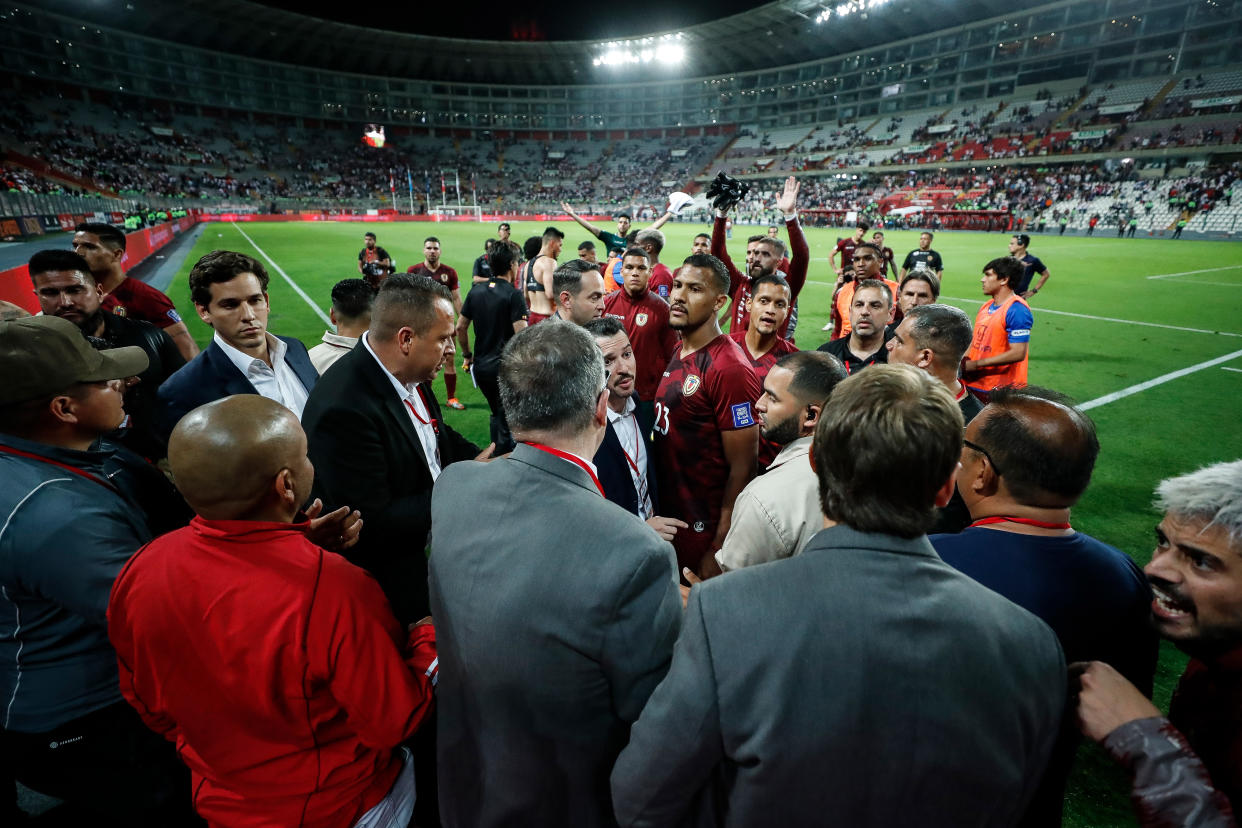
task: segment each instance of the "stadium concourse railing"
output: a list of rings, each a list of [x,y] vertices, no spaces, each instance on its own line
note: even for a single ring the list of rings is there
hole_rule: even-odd
[[[129,233],[126,239],[126,253],[122,261],[122,267],[128,271],[170,243],[181,233],[190,228],[201,219],[192,213],[186,217],[162,223]],[[39,311],[39,306],[32,290],[27,265],[23,264],[0,271],[0,299],[16,304],[34,313]],[[65,214],[35,217],[35,220],[51,232],[70,231],[81,221],[103,221],[118,224],[120,213],[106,212],[95,212],[87,214]]]

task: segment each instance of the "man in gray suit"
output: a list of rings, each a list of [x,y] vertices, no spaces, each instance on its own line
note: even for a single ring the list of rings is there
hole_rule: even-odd
[[[605,434],[607,399],[602,355],[591,335],[576,325],[547,324],[527,328],[513,337],[501,358],[499,392],[517,447],[510,456],[487,463],[462,462],[446,468],[433,490],[430,590],[439,648],[438,725],[440,814],[446,826],[606,826],[615,824],[609,788],[610,770],[645,702],[667,670],[682,614],[673,549],[637,516],[604,499],[591,459]],[[470,519],[461,519],[462,503],[470,504]]]
[[[616,812],[620,825],[673,826],[692,814],[696,823],[737,825],[1012,826],[1019,821],[1048,760],[1065,704],[1065,669],[1056,636],[1041,620],[942,563],[923,534],[952,493],[962,445],[962,414],[944,384],[906,366],[876,365],[838,384],[817,425],[812,452],[826,528],[815,535],[799,556],[725,574],[693,588],[671,668],[636,724],[611,778]]]

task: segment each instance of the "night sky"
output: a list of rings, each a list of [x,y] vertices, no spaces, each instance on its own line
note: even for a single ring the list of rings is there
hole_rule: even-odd
[[[371,12],[358,15],[367,5],[354,6],[339,0],[256,0],[261,4],[285,9],[321,18],[394,31],[495,40],[589,40],[626,37],[682,27],[720,18],[766,4],[752,0],[635,0],[615,4],[592,2],[547,2],[543,0],[516,0],[502,3],[495,0],[472,0],[464,5],[447,0],[437,0],[396,4],[380,3],[370,4]]]

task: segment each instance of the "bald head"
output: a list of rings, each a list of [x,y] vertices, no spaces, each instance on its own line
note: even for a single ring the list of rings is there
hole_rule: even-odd
[[[291,520],[310,491],[314,471],[306,455],[306,438],[295,415],[282,405],[256,394],[244,394],[224,398],[194,409],[179,422],[170,437],[168,457],[175,484],[191,507],[203,518],[219,520]]]
[[[1088,486],[1099,450],[1099,443],[1093,422],[1058,392],[1032,386],[998,388],[990,396],[990,402],[969,426],[968,438],[982,446],[991,454],[1002,483],[1013,498],[1021,504],[1049,508],[1065,508],[1076,502]]]

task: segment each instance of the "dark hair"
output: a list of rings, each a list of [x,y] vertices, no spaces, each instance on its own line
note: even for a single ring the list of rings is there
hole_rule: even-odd
[[[92,222],[86,222],[77,224],[75,231],[96,235],[101,242],[116,249],[125,250],[127,245],[125,233],[111,224]]]
[[[92,284],[96,283],[85,258],[70,250],[58,249],[47,249],[38,251],[30,258],[28,265],[29,276],[33,282],[35,276],[48,272],[57,271],[73,271],[81,273]]]
[[[625,330],[621,320],[613,316],[603,316],[589,321],[582,327],[597,338],[606,338],[611,337]]]
[[[582,278],[585,273],[599,273],[597,267],[589,262],[575,258],[560,265],[553,273],[553,302],[563,291],[567,291],[574,297],[582,292]]]
[[[552,225],[545,228],[541,237],[542,242],[548,242],[554,239],[564,239],[565,235],[562,231]]]
[[[209,305],[211,300],[211,285],[230,281],[240,275],[246,273],[251,273],[258,278],[262,292],[266,293],[269,285],[269,276],[266,270],[258,260],[241,253],[224,250],[215,250],[200,258],[190,271],[188,279],[192,300],[195,305],[205,307]]]
[[[616,215],[615,219],[618,220],[622,218],[628,219],[632,218],[630,214],[623,212]]]
[[[925,230],[920,232],[920,236],[923,235],[928,235],[930,239],[934,239],[934,234],[930,231]]]
[[[1061,393],[1035,386],[1004,386],[991,391],[986,416],[979,427],[976,441],[988,451],[1011,494],[1026,505],[1067,506],[1076,501],[1088,486],[1099,450],[1099,444],[1094,423]],[[1051,406],[1056,409],[1055,433],[1047,427],[1033,427],[1032,416],[1037,416],[1035,409],[1046,409]]]
[[[489,238],[485,240],[485,251],[490,249],[497,241],[495,238]]]
[[[998,278],[1003,278],[1011,288],[1017,284],[1023,276],[1025,269],[1023,263],[1009,255],[990,260],[983,268],[983,273],[991,269]]]
[[[587,250],[594,250],[595,246],[593,242],[589,240],[584,241],[578,245],[578,251]]]
[[[1012,239],[1016,240],[1019,245],[1025,248],[1029,247],[1031,239],[1029,235],[1025,234],[1014,234]]]
[[[797,351],[781,357],[774,366],[784,368],[792,373],[789,389],[794,395],[807,404],[825,404],[836,385],[848,376],[843,364],[837,357],[827,353],[816,351]]]
[[[792,295],[792,291],[786,278],[776,271],[759,277],[751,281],[750,292],[752,297],[757,294],[760,287],[766,284],[772,284],[786,289]]]
[[[394,337],[402,327],[409,327],[420,333],[430,328],[436,317],[436,301],[441,300],[451,303],[451,294],[446,286],[429,277],[407,273],[390,275],[381,285],[372,307],[371,336],[379,340],[385,340]]]
[[[424,244],[431,242],[438,244],[440,244],[440,240],[434,236],[429,236],[424,239]]]
[[[641,257],[650,262],[650,256],[644,248],[636,246],[632,246],[625,249],[625,250],[621,257],[622,260],[629,257]]]
[[[522,248],[525,259],[530,260],[538,256],[542,247],[543,240],[542,236],[532,236],[525,241]]]
[[[687,266],[709,270],[714,276],[715,285],[720,294],[728,295],[730,288],[730,277],[727,269],[721,260],[710,254],[700,253],[688,256],[683,262],[683,267]]]
[[[710,242],[711,237],[710,234],[704,232],[696,234],[693,238],[695,239],[702,238],[707,238]]]
[[[489,266],[494,277],[499,277],[508,274],[514,263],[520,259],[520,251],[516,244],[511,241],[494,243],[487,257]]]
[[[377,235],[373,232],[367,231],[369,232],[364,233],[364,238],[370,238],[375,239]]]
[[[859,291],[865,288],[879,289],[886,298],[889,307],[892,307],[894,298],[891,289],[885,281],[878,279],[862,279],[856,283],[854,294],[856,296]]]
[[[870,241],[863,241],[855,245],[855,252],[860,249],[867,248],[875,252],[880,259],[883,259],[883,252],[880,246]]]
[[[972,340],[972,327],[968,316],[961,310],[952,306],[940,304],[928,304],[911,308],[904,317],[912,322],[909,329],[914,346],[921,349],[926,348],[934,351],[936,361],[945,366],[957,366],[969,348]]]
[[[514,436],[521,439],[522,432],[539,431],[575,434],[590,426],[598,397],[605,387],[603,356],[591,333],[574,324],[547,323],[525,328],[513,337],[502,352],[498,381],[502,405]]]
[[[348,320],[358,320],[365,316],[369,316],[376,292],[366,280],[358,278],[345,278],[334,285],[331,291],[332,306],[338,316]]]
[[[877,364],[837,384],[818,422],[812,447],[824,516],[857,530],[913,538],[925,533],[935,520],[935,497],[950,477],[960,458],[963,435],[963,417],[959,407],[945,386],[925,372],[902,365]]]
[[[907,283],[915,280],[924,281],[930,288],[934,299],[938,299],[940,292],[940,280],[935,276],[933,272],[925,270],[914,270],[901,280],[899,287],[899,291],[903,290]]]
[[[497,226],[498,232],[502,228],[507,228],[511,230],[511,226],[509,222],[500,222]]]
[[[869,222],[863,221],[859,221],[856,226],[864,231],[869,230],[871,226]]]
[[[769,237],[763,234],[758,234],[747,237],[747,245],[769,239]]]

